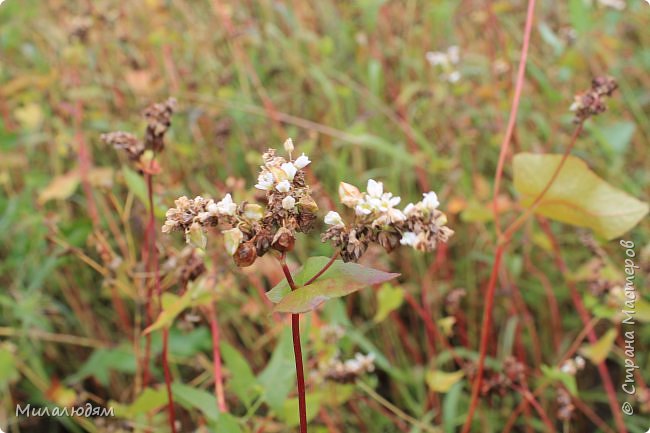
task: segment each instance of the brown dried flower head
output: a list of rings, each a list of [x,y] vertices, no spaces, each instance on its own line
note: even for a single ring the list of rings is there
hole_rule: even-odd
[[[590,117],[604,112],[607,108],[605,104],[606,98],[612,95],[614,91],[619,87],[614,79],[610,77],[597,77],[592,80],[592,87],[588,91],[576,96],[574,102],[571,107],[571,111],[575,112],[574,122],[579,123],[583,122]]]

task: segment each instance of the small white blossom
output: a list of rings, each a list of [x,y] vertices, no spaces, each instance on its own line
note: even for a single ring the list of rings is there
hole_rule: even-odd
[[[283,145],[286,152],[290,154],[292,153],[294,149],[294,145],[292,140],[291,138],[287,138],[287,139],[284,143],[284,145]]]
[[[283,180],[276,185],[276,189],[280,192],[287,192],[291,189],[291,185],[288,180]]]
[[[458,71],[453,71],[447,75],[447,80],[451,83],[455,83],[459,81],[461,77],[461,73]]]
[[[412,203],[410,203],[404,208],[403,213],[408,216],[409,215],[416,209],[416,206]]]
[[[243,234],[239,228],[234,228],[228,230],[222,231],[224,238],[225,248],[229,255],[233,256],[237,250],[240,244],[243,240]]]
[[[383,183],[381,182],[377,182],[373,179],[369,179],[367,185],[367,195],[374,198],[381,198],[381,197],[383,193]]]
[[[237,208],[237,204],[233,202],[232,198],[229,192],[221,201],[216,204],[216,209],[218,214],[222,215],[226,215],[233,216],[235,213]]]
[[[359,216],[368,215],[372,213],[374,209],[373,204],[367,201],[363,200],[356,206],[355,207],[355,213]]]
[[[290,210],[294,208],[295,206],[295,199],[291,196],[286,196],[282,201],[282,207],[287,210]]]
[[[268,191],[272,188],[275,182],[275,180],[273,174],[269,172],[261,173],[258,177],[258,182],[255,186],[255,188]]]
[[[417,235],[413,232],[404,232],[400,241],[400,244],[403,245],[414,246],[417,239]]]
[[[435,192],[432,191],[427,193],[423,194],[423,198],[422,203],[426,210],[433,210],[437,209],[440,204],[438,200],[437,196]]]
[[[285,163],[282,163],[280,167],[281,169],[286,175],[289,180],[293,180],[295,175],[296,174],[298,169],[296,167],[293,163],[289,162]]]
[[[311,162],[307,156],[304,153],[293,162],[294,166],[298,168],[299,169],[301,169],[305,167],[311,163],[309,162]]]
[[[324,219],[324,221],[327,225],[340,226],[344,227],[345,225],[341,217],[337,212],[333,211],[329,211],[326,215]]]

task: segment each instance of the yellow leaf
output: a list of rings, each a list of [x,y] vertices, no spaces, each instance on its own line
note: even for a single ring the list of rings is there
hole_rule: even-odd
[[[45,118],[40,105],[35,103],[31,103],[16,109],[14,113],[15,117],[24,129],[31,130],[35,130],[39,128]]]
[[[535,212],[553,219],[573,225],[590,228],[607,239],[612,239],[620,236],[635,226],[648,212],[648,204],[640,201],[607,183],[588,168],[586,163],[577,157],[569,156],[557,177],[540,202]],[[521,196],[523,206],[530,206],[537,196],[543,191],[562,159],[562,155],[542,155],[523,153],[514,156],[514,186]]]
[[[456,318],[452,316],[448,316],[437,321],[437,324],[440,328],[445,336],[448,337],[452,336],[453,332],[453,326],[454,326],[456,322]]]
[[[430,389],[436,392],[447,393],[451,388],[451,387],[463,378],[465,373],[462,371],[451,372],[451,373],[438,370],[432,370],[427,373],[426,378],[426,382]]]
[[[617,336],[617,332],[616,329],[612,328],[605,333],[596,343],[582,346],[579,353],[590,360],[595,364],[599,364],[605,360],[610,352]]]
[[[43,204],[50,200],[55,199],[61,200],[69,198],[75,191],[79,185],[80,179],[77,170],[73,170],[63,175],[58,176],[53,179],[48,186],[41,190],[38,199],[39,204]]]

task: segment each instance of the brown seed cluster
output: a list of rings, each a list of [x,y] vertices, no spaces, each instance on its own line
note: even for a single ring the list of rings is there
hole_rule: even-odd
[[[433,251],[439,242],[447,242],[453,231],[445,225],[447,221],[445,214],[437,209],[439,203],[435,192],[426,193],[421,201],[415,204],[408,204],[402,211],[394,207],[402,200],[388,192],[384,192],[382,183],[370,179],[368,183],[366,193],[361,193],[356,187],[342,182],[339,188],[339,194],[342,204],[355,210],[355,219],[351,225],[347,226],[337,212],[329,212],[325,218],[325,223],[332,226],[322,236],[322,241],[329,241],[339,250],[343,260],[356,262],[365,252],[371,243],[380,244],[388,253],[400,245],[410,246],[419,251]]]
[[[597,77],[592,80],[592,87],[588,91],[576,96],[574,102],[571,107],[571,111],[575,112],[574,123],[581,123],[590,117],[604,112],[607,108],[605,104],[606,98],[611,96],[618,87],[618,85],[614,79],[610,77]]]
[[[139,163],[146,150],[150,150],[157,153],[163,150],[164,146],[164,137],[171,125],[171,117],[176,106],[176,100],[170,97],[167,101],[160,103],[154,103],[145,109],[144,114],[147,124],[143,142],[131,133],[120,131],[103,134],[101,136],[102,141],[125,153],[129,159],[134,162]]]
[[[266,191],[266,207],[245,202],[238,204],[233,202],[229,193],[219,202],[199,196],[193,199],[182,197],[175,201],[176,207],[169,209],[166,214],[167,218],[162,230],[165,234],[174,231],[184,231],[188,243],[201,247],[205,246],[205,231],[210,227],[217,227],[222,230],[226,249],[239,267],[249,266],[271,249],[284,252],[293,250],[297,232],[307,233],[313,227],[317,206],[311,195],[310,189],[305,180],[305,167],[311,162],[304,154],[294,160],[276,156],[275,149],[269,149],[263,156],[263,161],[256,188]]]
[[[175,110],[177,103],[175,98],[168,98],[165,102],[155,103],[146,108],[144,112],[144,116],[148,124],[145,133],[145,144],[147,148],[152,150],[157,153],[163,150],[164,146],[164,136],[171,125],[171,117]]]

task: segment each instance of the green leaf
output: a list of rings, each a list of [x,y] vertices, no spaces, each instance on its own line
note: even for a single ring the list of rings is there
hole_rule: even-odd
[[[220,413],[218,409],[217,401],[214,395],[204,390],[195,388],[175,381],[172,385],[172,391],[175,401],[187,409],[191,411],[198,408],[205,416],[209,420],[215,422],[219,419]]]
[[[456,383],[444,397],[443,400],[442,410],[443,420],[443,428],[445,433],[456,433],[456,428],[462,421],[458,421],[458,415],[459,403],[463,387],[461,383]]]
[[[572,395],[577,395],[578,393],[576,378],[572,375],[568,373],[563,372],[557,367],[550,367],[546,365],[542,365],[541,370],[545,378],[552,381],[558,381],[562,383]]]
[[[617,336],[617,330],[613,328],[605,333],[599,340],[592,344],[582,346],[579,351],[580,354],[591,360],[594,364],[598,365],[605,360],[611,351]]]
[[[222,342],[220,348],[224,363],[229,372],[230,379],[228,380],[227,384],[237,396],[246,406],[250,406],[255,398],[259,393],[259,385],[247,361],[236,349],[226,342]]]
[[[399,276],[399,274],[385,272],[352,263],[347,263],[337,260],[331,266],[318,280],[308,286],[302,287],[292,292],[283,282],[270,291],[267,295],[274,302],[281,299],[274,309],[275,312],[300,313],[311,311],[329,299],[345,296],[367,286],[383,283]],[[309,258],[307,262],[296,274],[294,280],[296,284],[301,285],[319,271],[330,260],[324,257]]]
[[[282,417],[288,427],[293,427],[299,425],[299,413],[298,398],[289,398],[284,401]],[[320,410],[323,397],[321,392],[314,392],[306,394],[307,418],[308,422],[314,419]]]
[[[461,370],[454,372],[446,372],[439,370],[431,370],[426,375],[426,382],[430,389],[436,392],[446,393],[458,382],[463,378],[465,373]]]
[[[242,433],[242,430],[236,418],[228,413],[223,413],[219,418],[217,424],[215,433]]]
[[[118,347],[108,349],[96,349],[75,374],[67,378],[66,383],[75,383],[91,376],[103,385],[108,386],[111,371],[115,371],[132,374],[136,372],[136,359],[130,346]]]
[[[536,208],[535,212],[556,220],[580,227],[588,227],[608,239],[620,236],[635,226],[648,212],[648,204],[640,201],[613,187],[592,172],[581,159],[569,156],[556,179]],[[563,155],[541,155],[522,153],[514,156],[514,186],[521,195],[522,204],[529,207],[535,199],[544,189],[561,160]]]
[[[19,373],[17,369],[15,360],[12,348],[10,347],[10,343],[6,343],[0,346],[0,390],[5,390],[8,386],[19,378]]]
[[[388,314],[401,306],[404,299],[404,289],[398,286],[392,286],[388,284],[384,284],[377,293],[378,309],[373,320],[378,323],[384,320],[388,315]]]
[[[295,370],[291,332],[287,329],[285,329],[276,345],[275,349],[268,364],[258,377],[258,381],[262,385],[264,392],[264,399],[269,406],[277,413],[281,413],[283,407],[283,403],[295,385]]]
[[[192,306],[199,306],[211,301],[212,295],[210,288],[205,285],[206,280],[200,279],[190,283],[187,291],[180,297],[171,293],[163,293],[162,298],[162,310],[154,323],[144,330],[144,334],[150,333],[156,330],[171,326],[175,318],[184,310]]]
[[[153,411],[158,410],[168,403],[168,399],[166,391],[164,387],[160,387],[157,389],[147,388],[129,405],[124,405],[112,400],[109,403],[109,407],[114,407],[115,409],[116,416],[127,419],[131,419],[135,418],[139,415],[143,415]]]

